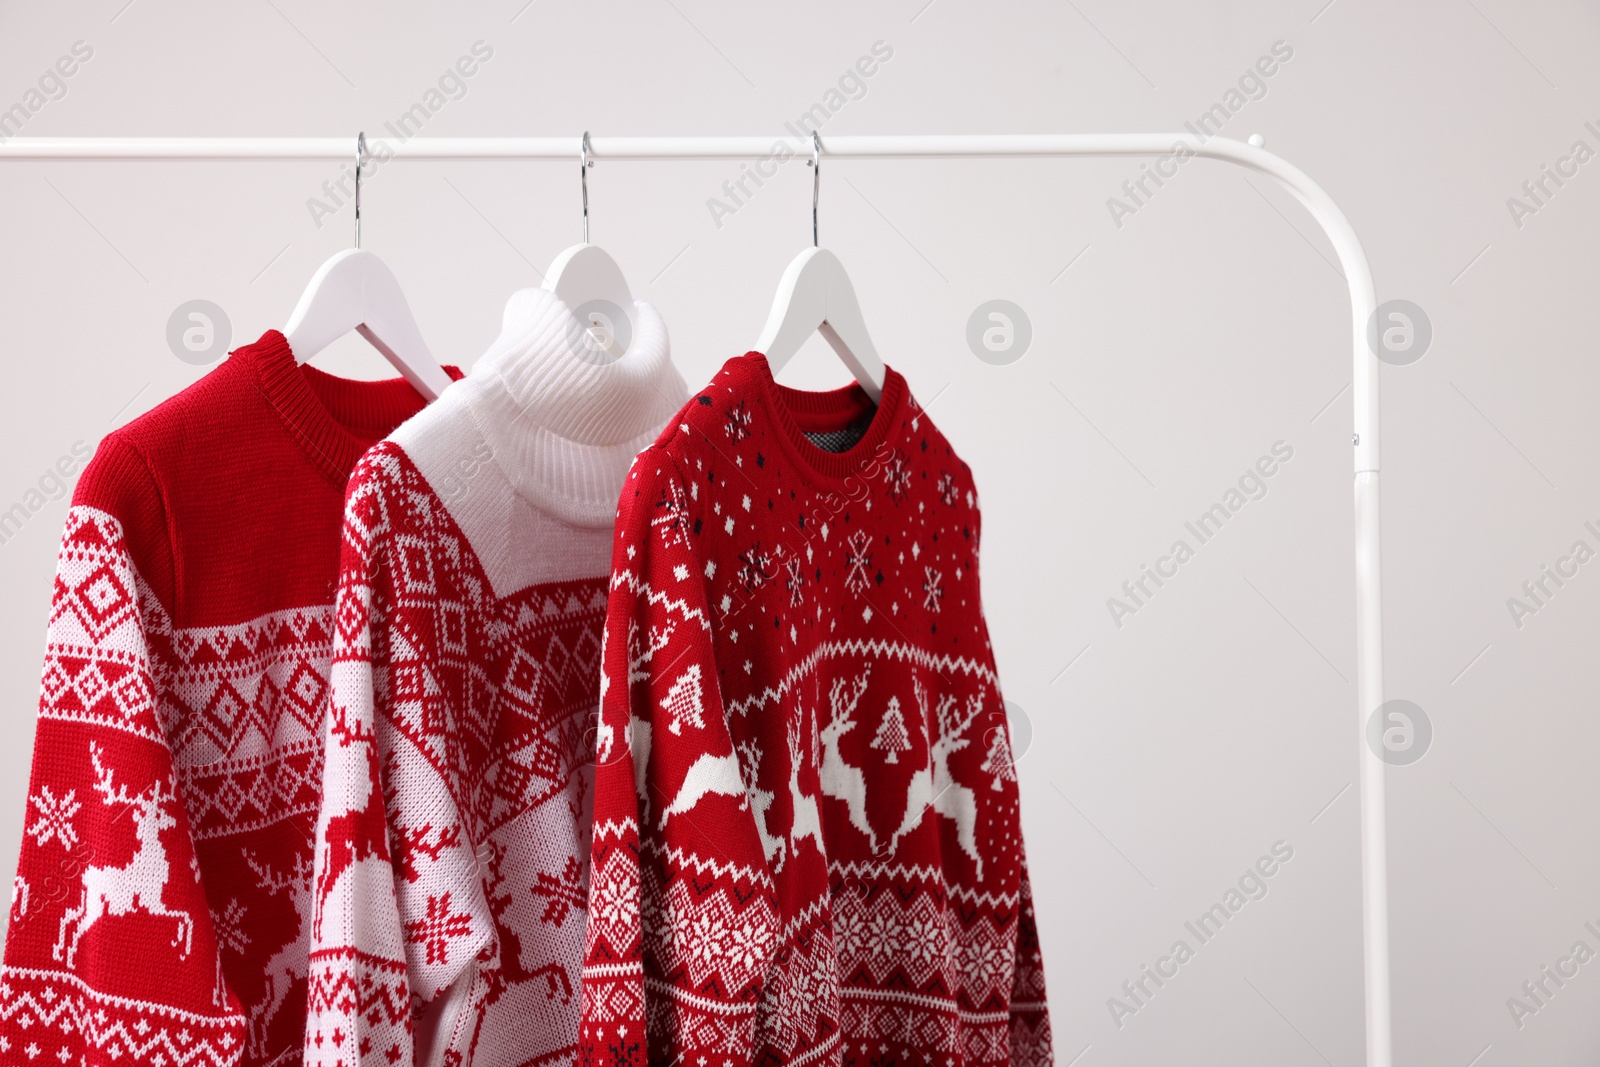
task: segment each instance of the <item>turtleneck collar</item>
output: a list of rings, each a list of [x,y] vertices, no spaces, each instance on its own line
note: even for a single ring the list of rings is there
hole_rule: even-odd
[[[671,361],[668,335],[658,311],[643,301],[633,303],[632,343],[620,357],[606,353],[559,298],[544,289],[523,289],[508,300],[499,337],[448,395],[457,391],[513,490],[542,510],[576,526],[603,527],[613,523],[618,495],[634,456],[658,436],[661,429],[686,400],[686,385]]]

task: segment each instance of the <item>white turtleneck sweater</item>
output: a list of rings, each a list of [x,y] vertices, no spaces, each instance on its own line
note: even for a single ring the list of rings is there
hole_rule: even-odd
[[[575,1055],[584,931],[595,714],[615,503],[631,462],[687,399],[660,317],[648,304],[635,303],[632,344],[619,358],[601,349],[559,299],[544,290],[523,290],[508,301],[501,335],[465,378],[362,457],[347,487],[321,808],[316,826],[305,1060],[306,1064],[571,1063]],[[284,699],[316,700],[315,682],[284,679]]]

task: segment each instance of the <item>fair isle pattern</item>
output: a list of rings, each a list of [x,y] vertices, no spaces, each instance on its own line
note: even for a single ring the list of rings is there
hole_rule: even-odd
[[[0,1053],[6,1063],[39,1063],[58,1067],[73,1060],[49,1049],[52,1033],[77,1034],[81,1043],[80,1062],[149,1065],[153,1067],[222,1067],[237,1063],[241,1050],[241,1034],[237,1019],[200,1015],[137,999],[100,994],[76,976],[59,972],[8,967],[0,979],[0,1021],[6,1029]]]
[[[126,732],[166,746],[167,740],[156,705],[153,654],[171,632],[171,623],[163,606],[133,570],[120,523],[109,513],[77,505],[69,510],[63,533],[48,624],[46,657],[42,675],[40,717]]]
[[[636,1067],[661,1062],[741,1067],[758,1064],[1048,1065],[1050,1033],[1004,710],[980,604],[977,570],[979,516],[969,471],[891,373],[883,405],[850,457],[849,476],[816,474],[778,415],[764,361],[753,355],[732,361],[635,463],[620,503],[606,630],[580,1044],[585,1064]],[[861,402],[836,394],[835,424],[860,420]],[[839,428],[807,422],[806,434]]]
[[[179,628],[134,568],[117,518],[82,504],[71,509],[64,530],[47,637],[38,730],[49,735],[53,758],[39,760],[11,921],[9,959],[30,959],[32,967],[7,966],[0,994],[4,1038],[64,1063],[89,1043],[111,1063],[125,1055],[140,1063],[266,1062],[296,1047],[305,982],[311,823],[322,773],[318,724],[331,651],[331,604],[277,612],[238,625]],[[117,988],[95,988],[73,971],[78,948],[103,936],[128,945],[136,957],[121,974],[96,974]],[[188,987],[187,1002],[211,1004],[216,1016],[198,1016],[146,999],[156,975],[165,996]],[[130,781],[127,768],[160,768],[154,780]],[[200,879],[225,894],[209,904]],[[27,871],[55,871],[35,886]]]
[[[0,1062],[270,1065],[297,1058],[303,1042],[313,820],[321,774],[319,704],[328,687],[341,489],[370,431],[385,432],[422,407],[422,398],[404,381],[353,383],[298,365],[281,335],[271,330],[183,391],[102,438],[77,483],[63,533],[52,596],[23,836],[0,978]]]
[[[318,820],[307,1063],[411,1063],[415,1018],[470,965],[476,969],[453,1029],[438,1033],[450,1056],[470,1061],[562,1063],[574,1060],[583,931],[587,904],[587,800],[605,599],[604,578],[540,584],[498,597],[467,537],[400,445],[383,441],[361,459],[347,491],[323,808]]]
[[[998,676],[991,665],[975,657],[937,654],[904,641],[881,639],[856,639],[852,640],[822,642],[808,655],[793,665],[777,683],[742,699],[727,700],[725,707],[730,715],[742,716],[770,705],[777,705],[805,679],[816,672],[825,661],[837,659],[856,662],[885,659],[915,666],[939,674],[964,674],[980,679],[991,686],[998,687]]]
[[[80,1054],[109,1062],[265,1062],[293,1048],[304,992],[310,876],[310,824],[322,775],[320,743],[310,729],[329,674],[331,605],[281,611],[242,624],[180,629],[136,572],[114,516],[81,505],[68,512],[51,607],[38,720],[64,758],[39,762],[11,919],[11,959],[29,958],[36,966],[8,966],[0,993],[4,1041],[64,1061]],[[71,969],[79,946],[98,937],[128,941],[139,962],[109,979],[126,987],[95,989]],[[146,999],[166,967],[217,1014],[203,1017]],[[211,910],[197,880],[227,889]],[[161,767],[154,782],[122,780]],[[149,955],[137,946],[141,936],[158,936]],[[36,887],[28,873],[54,870]]]
[[[294,818],[308,827],[316,812],[321,773],[321,724],[328,688],[328,669],[332,648],[333,605],[321,605],[269,613],[242,625],[175,630],[166,644],[163,708],[168,719],[168,732],[196,840],[248,831]]]

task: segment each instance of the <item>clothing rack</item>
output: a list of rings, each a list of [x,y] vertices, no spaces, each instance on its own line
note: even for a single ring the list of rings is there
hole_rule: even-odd
[[[1236,164],[1275,178],[1304,205],[1332,242],[1349,288],[1353,351],[1355,538],[1357,613],[1357,739],[1361,787],[1366,1055],[1367,1067],[1392,1067],[1384,762],[1367,746],[1366,719],[1383,703],[1381,558],[1379,492],[1379,361],[1367,342],[1368,323],[1377,306],[1370,267],[1355,230],[1331,197],[1299,168],[1262,147],[1258,136],[1247,142],[1185,133],[1115,134],[836,136],[821,144],[822,155],[836,158],[887,159],[1111,157],[1165,157],[1182,147],[1197,156]],[[577,160],[586,146],[589,160],[750,160],[770,157],[779,141],[801,158],[813,149],[811,142],[784,137],[584,137],[552,138],[414,137],[393,150],[393,161]],[[0,161],[350,161],[354,142],[349,138],[149,137],[15,137],[0,143]]]

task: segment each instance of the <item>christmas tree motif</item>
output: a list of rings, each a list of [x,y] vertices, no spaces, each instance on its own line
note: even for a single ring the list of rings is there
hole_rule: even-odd
[[[672,716],[667,728],[672,734],[681,735],[685,722],[696,728],[704,728],[704,708],[702,694],[700,665],[692,663],[685,672],[674,682],[661,702],[662,708]]]
[[[1003,781],[1017,781],[1014,763],[1006,733],[1002,727],[991,731],[989,746],[984,760],[980,765],[980,769],[991,773],[993,777],[991,788],[997,792],[1003,789]]]
[[[891,696],[879,726],[869,747],[886,752],[886,763],[897,764],[899,752],[907,750],[912,746],[897,696]]]

